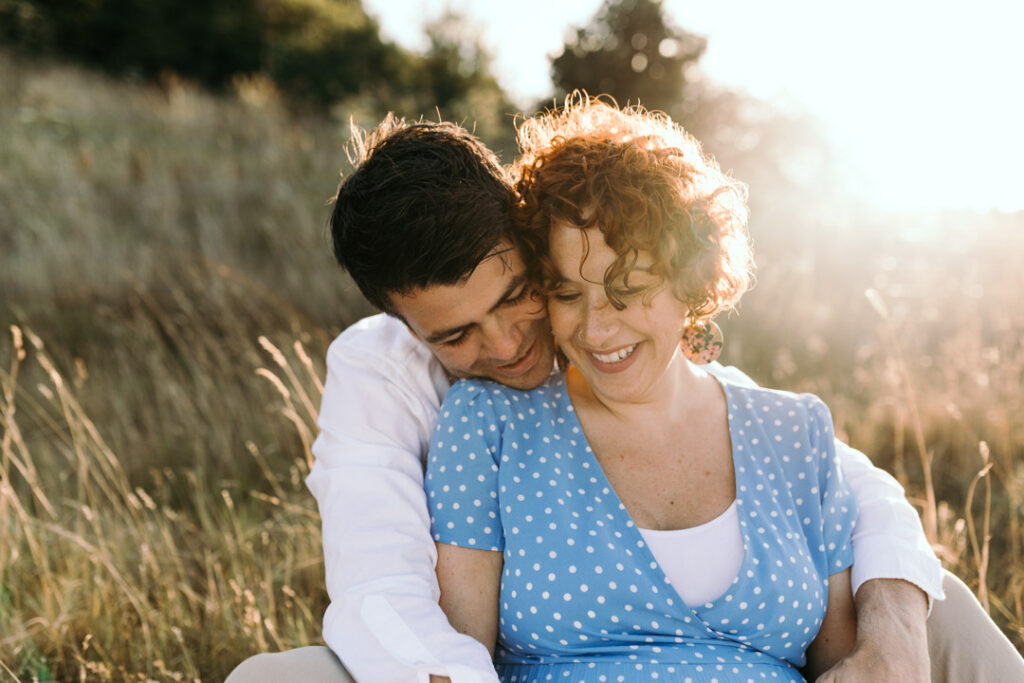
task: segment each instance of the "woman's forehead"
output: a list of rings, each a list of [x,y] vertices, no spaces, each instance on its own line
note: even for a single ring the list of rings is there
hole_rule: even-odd
[[[557,222],[552,225],[550,239],[550,250],[553,263],[563,276],[577,275],[591,281],[597,278],[603,282],[604,273],[616,263],[624,255],[628,266],[627,274],[654,274],[654,259],[652,254],[645,250],[631,250],[631,254],[621,255],[608,246],[599,227],[582,228],[569,222]]]

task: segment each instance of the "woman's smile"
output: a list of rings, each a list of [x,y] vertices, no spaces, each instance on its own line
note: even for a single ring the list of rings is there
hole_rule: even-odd
[[[598,229],[560,223],[552,226],[550,240],[551,259],[561,279],[549,300],[549,318],[559,347],[582,374],[593,391],[605,400],[633,402],[650,400],[664,382],[667,368],[676,360],[681,332],[687,309],[648,269],[654,258],[648,252],[640,252],[626,283],[613,282],[620,303],[618,307],[609,300],[605,277],[617,257]]]
[[[622,372],[630,367],[636,358],[634,353],[641,343],[634,343],[609,352],[601,353],[594,351],[585,351],[590,357],[595,368],[603,372],[610,373]]]

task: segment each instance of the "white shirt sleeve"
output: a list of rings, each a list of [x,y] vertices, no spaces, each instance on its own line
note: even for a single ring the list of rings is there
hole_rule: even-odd
[[[914,584],[928,595],[929,610],[934,599],[943,599],[941,564],[927,540],[918,514],[905,498],[904,489],[891,475],[874,466],[867,456],[836,439],[836,448],[842,470],[853,491],[858,507],[858,515],[853,535],[854,561],[851,574],[853,594],[868,580],[880,578],[901,579]],[[725,367],[713,362],[706,368],[713,374],[733,382],[753,387],[756,383],[735,367]]]
[[[854,493],[858,508],[857,522],[853,534],[854,558],[851,575],[853,594],[866,581],[879,578],[901,579],[914,584],[928,595],[929,613],[934,599],[944,599],[941,564],[927,540],[918,513],[907,501],[902,486],[889,474],[874,466],[863,453],[837,440],[836,448],[842,470]]]
[[[328,370],[319,421],[321,431],[313,447],[316,462],[306,482],[317,501],[321,515],[326,579],[330,603],[323,619],[324,642],[337,654],[354,678],[362,683],[425,683],[431,674],[449,676],[454,683],[497,683],[489,652],[481,643],[452,629],[438,604],[439,590],[435,574],[436,548],[432,538],[424,490],[421,458],[438,410],[411,381],[403,381],[401,376],[419,373],[421,383],[430,381],[425,364],[409,363],[380,354],[360,358],[358,351],[335,341],[328,354]]]

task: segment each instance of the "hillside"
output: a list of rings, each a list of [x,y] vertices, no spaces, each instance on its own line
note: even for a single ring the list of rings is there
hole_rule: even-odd
[[[0,230],[2,474],[0,481],[0,663],[18,677],[63,680],[218,680],[249,653],[317,643],[324,596],[316,504],[304,489],[326,345],[337,332],[371,310],[332,261],[325,239],[327,204],[343,167],[344,121],[288,114],[266,82],[238,82],[234,94],[214,97],[173,78],[156,87],[113,81],[73,68],[0,59]],[[831,405],[840,434],[898,477],[922,511],[944,563],[974,587],[1018,647],[1024,645],[1024,312],[1023,291],[1024,215],[883,216],[855,203],[809,206],[796,197],[766,197],[752,186],[760,282],[726,326],[726,359],[772,387],[817,392]]]

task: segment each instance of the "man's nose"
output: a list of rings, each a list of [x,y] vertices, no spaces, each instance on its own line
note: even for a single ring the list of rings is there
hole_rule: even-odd
[[[496,360],[506,362],[513,361],[521,346],[523,339],[523,334],[514,321],[502,316],[494,316],[490,324],[486,325],[484,331],[490,354]]]

